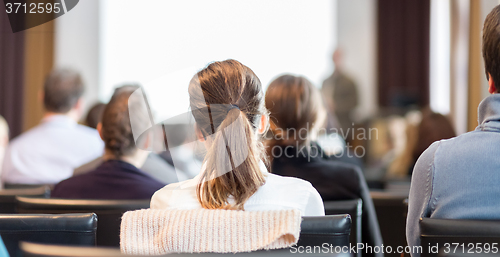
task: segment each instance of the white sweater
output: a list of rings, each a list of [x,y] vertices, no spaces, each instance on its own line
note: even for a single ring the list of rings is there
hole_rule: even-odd
[[[126,212],[122,218],[120,237],[120,248],[123,253],[137,255],[158,255],[170,253],[197,253],[206,252],[227,253],[246,252],[264,249],[276,249],[290,247],[299,240],[301,218],[298,210],[262,211],[254,212],[230,210],[209,210],[205,209],[193,210],[156,210],[146,209]]]

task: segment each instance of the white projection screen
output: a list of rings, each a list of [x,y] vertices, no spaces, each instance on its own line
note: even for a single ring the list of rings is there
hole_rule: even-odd
[[[156,122],[166,119],[189,110],[187,87],[193,75],[212,61],[235,59],[250,67],[257,75],[265,88],[278,75],[285,73],[301,74],[307,77],[319,88],[322,82],[333,70],[331,55],[335,47],[336,33],[335,1],[331,0],[300,1],[280,0],[214,0],[179,0],[175,1],[157,0],[101,0],[99,4],[100,33],[99,96],[101,100],[107,101],[116,86],[130,82],[140,83],[145,89]]]

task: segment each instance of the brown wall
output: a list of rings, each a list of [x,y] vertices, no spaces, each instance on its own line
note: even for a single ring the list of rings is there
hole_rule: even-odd
[[[429,104],[429,72],[430,0],[378,0],[377,6],[378,54],[378,99],[380,107],[397,106],[406,105],[412,103],[416,103],[421,106],[425,106]]]
[[[8,123],[10,128],[10,133],[11,137],[16,136],[22,132],[23,128],[23,122],[22,115],[23,111],[24,71],[24,48],[25,36],[24,32],[12,33],[9,20],[5,14],[5,7],[2,2],[0,5],[0,87],[0,115],[4,116]]]
[[[16,136],[37,124],[43,115],[43,107],[40,97],[40,93],[43,88],[44,77],[52,69],[54,52],[54,22],[52,21],[24,31],[13,33],[7,15],[0,15],[0,115],[4,116],[9,125],[11,138]],[[0,5],[0,13],[5,14],[5,9],[4,5]]]
[[[49,73],[53,66],[54,58],[54,22],[52,21],[30,29],[26,31],[25,47],[24,48],[25,53],[24,88],[24,102],[23,129],[27,130],[38,124],[43,115],[43,103],[41,99],[41,94],[43,90],[44,77]]]

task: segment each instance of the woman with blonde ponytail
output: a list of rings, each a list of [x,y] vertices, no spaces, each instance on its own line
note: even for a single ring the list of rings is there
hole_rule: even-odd
[[[196,74],[189,85],[190,105],[196,124],[196,129],[199,140],[204,142],[207,150],[202,169],[199,175],[190,180],[169,185],[154,193],[151,202],[151,209],[207,209],[262,210],[297,209],[305,216],[317,216],[324,215],[323,203],[319,194],[310,183],[300,179],[280,176],[269,173],[264,165],[265,153],[260,137],[268,130],[268,116],[264,104],[264,97],[260,81],[250,68],[233,59],[212,63]]]

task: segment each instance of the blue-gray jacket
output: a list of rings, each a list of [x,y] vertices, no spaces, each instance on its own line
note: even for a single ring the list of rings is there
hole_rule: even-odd
[[[406,233],[409,246],[420,246],[420,239],[419,218],[424,217],[447,219],[500,219],[500,94],[495,94],[488,97],[481,102],[478,109],[478,116],[479,126],[473,131],[451,139],[443,140],[434,143],[421,155],[416,164],[413,172],[409,200],[409,206]],[[419,256],[419,254],[412,254],[413,257]]]

